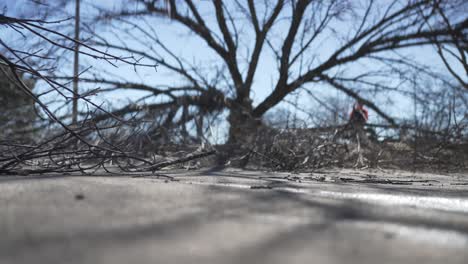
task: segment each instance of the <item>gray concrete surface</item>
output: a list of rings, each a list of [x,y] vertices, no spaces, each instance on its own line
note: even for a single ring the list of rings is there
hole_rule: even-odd
[[[0,177],[0,263],[250,263],[468,263],[468,176],[461,174],[442,175],[430,174],[414,174],[407,172],[335,170],[303,174],[276,173],[232,170],[214,171],[202,170],[198,171],[167,171],[160,177],[148,175],[104,176],[22,176]]]

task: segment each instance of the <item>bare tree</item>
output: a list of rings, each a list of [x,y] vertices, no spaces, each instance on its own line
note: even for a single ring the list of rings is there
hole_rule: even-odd
[[[18,18],[0,14],[0,25],[5,27],[20,35],[25,40],[22,46],[11,45],[2,35],[0,39],[0,72],[6,79],[6,83],[18,92],[23,93],[25,98],[30,98],[45,116],[47,121],[38,137],[25,141],[1,137],[0,142],[0,174],[59,172],[76,172],[89,173],[101,169],[110,172],[108,165],[114,163],[113,169],[124,171],[154,171],[164,167],[209,155],[215,152],[203,152],[168,161],[159,159],[147,159],[135,151],[134,144],[134,133],[142,128],[137,124],[133,124],[131,120],[124,120],[109,112],[90,98],[95,94],[96,90],[79,93],[68,87],[68,83],[62,83],[49,77],[51,69],[43,67],[48,64],[39,62],[48,60],[57,61],[56,57],[43,55],[48,52],[34,47],[29,38],[34,35],[53,48],[57,47],[62,50],[72,53],[77,45],[81,46],[80,54],[98,60],[103,60],[114,66],[118,63],[155,68],[155,64],[142,64],[132,57],[122,57],[94,48],[59,31],[53,30],[49,26],[66,20],[51,21],[47,20]],[[62,107],[55,105],[46,97],[50,96],[65,100],[64,106],[68,106],[75,98],[82,101],[87,108],[83,117],[78,120],[71,119],[74,126],[70,126],[70,116],[60,116],[56,113]],[[37,92],[33,92],[31,87],[26,83],[30,80],[40,80],[43,84]],[[104,122],[98,123],[94,119],[98,114],[111,116]],[[9,120],[18,120],[18,116],[9,116]]]
[[[142,107],[150,111],[165,109],[166,120],[172,124],[183,124],[228,110],[229,142],[236,143],[245,141],[260,126],[263,115],[293,92],[303,89],[310,91],[324,87],[338,90],[352,98],[360,100],[391,125],[396,125],[395,119],[386,113],[366,91],[400,91],[409,78],[407,74],[416,72],[430,76],[436,76],[429,66],[404,56],[404,52],[435,44],[440,46],[449,45],[461,46],[457,43],[466,43],[466,32],[468,21],[465,14],[450,18],[444,15],[459,7],[451,5],[451,1],[429,1],[423,0],[401,1],[339,1],[283,0],[258,2],[250,0],[224,1],[219,0],[207,1],[177,0],[161,1],[132,0],[121,10],[116,12],[102,9],[98,20],[112,21],[117,36],[112,40],[96,35],[94,45],[139,55],[143,59],[157,63],[168,73],[183,81],[182,85],[138,83],[102,77],[81,78],[79,81],[107,85],[107,91],[129,89],[149,92],[147,98],[161,98],[155,103],[148,103]],[[216,61],[210,61],[210,67],[203,67],[189,59],[183,58],[158,34],[158,23],[167,19],[177,32],[189,32],[197,37],[199,44],[209,48],[216,56]],[[252,95],[262,63],[272,53],[277,64],[272,91],[255,106]],[[115,111],[114,114],[122,115],[138,111],[139,107],[132,104]],[[323,54],[320,45],[329,45],[334,49]],[[139,45],[127,45],[124,40],[125,36],[127,40],[139,43]],[[466,1],[460,1],[460,5],[467,7]],[[176,116],[181,116],[180,120],[170,121]]]

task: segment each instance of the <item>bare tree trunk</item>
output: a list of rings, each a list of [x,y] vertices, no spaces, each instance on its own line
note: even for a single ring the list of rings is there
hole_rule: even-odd
[[[72,123],[75,124],[77,123],[78,109],[78,85],[79,63],[79,37],[80,25],[79,27],[80,21],[80,0],[75,0],[76,2],[75,15],[75,37],[74,58],[73,81],[73,95],[72,118]]]
[[[261,124],[261,120],[257,118],[253,115],[253,110],[252,103],[250,99],[246,98],[243,102],[232,108],[229,115],[228,119],[230,126],[229,133],[228,144],[234,144],[239,145],[243,144],[247,145],[252,142],[258,129],[260,128]]]
[[[197,136],[197,140],[200,144],[201,143],[206,141],[205,138],[203,130],[204,122],[203,116],[201,114],[199,117],[195,118],[196,130]]]

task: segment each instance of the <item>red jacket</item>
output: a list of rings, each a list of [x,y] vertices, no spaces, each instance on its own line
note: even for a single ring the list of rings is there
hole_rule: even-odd
[[[367,122],[368,118],[368,112],[364,107],[363,105],[359,104],[355,104],[353,109],[350,114],[350,121],[359,121],[364,123]]]

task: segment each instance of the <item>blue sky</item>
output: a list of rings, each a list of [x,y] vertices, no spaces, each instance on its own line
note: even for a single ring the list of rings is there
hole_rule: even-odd
[[[168,46],[175,51],[178,56],[187,60],[196,62],[204,67],[208,67],[215,61],[219,61],[217,55],[202,41],[166,20],[154,19],[152,23],[157,23],[155,27],[160,39]],[[136,73],[133,68],[122,64],[117,69],[103,62],[81,56],[81,65],[82,69],[92,66],[94,71],[106,70],[116,76],[129,81],[145,83],[151,85],[167,84],[176,85],[181,83],[180,79],[170,74],[160,66],[157,72],[151,68],[139,68]],[[252,94],[255,104],[261,102],[273,89],[276,78],[276,62],[270,49],[265,49],[262,54],[262,59],[258,67]],[[411,116],[412,110],[410,102],[411,98],[395,95],[390,98],[384,94],[373,99],[389,113],[397,117],[406,117]],[[415,49],[398,51],[405,57],[412,57],[416,60],[433,66],[443,72],[445,71],[432,46]],[[22,14],[28,16],[38,10],[31,10],[29,0],[5,0],[0,7],[6,6],[7,14]],[[119,8],[123,0],[96,1],[84,0],[82,4],[82,15],[84,22],[89,16],[91,8],[87,7],[90,3],[111,8]],[[320,61],[326,58],[338,44],[335,39],[325,36],[317,47]],[[126,103],[129,98],[140,97],[142,93],[127,91],[118,93],[106,94],[96,100],[109,100],[115,102]],[[323,85],[312,84],[306,86],[323,99],[329,96],[335,96],[341,94]],[[298,103],[305,109],[313,109],[317,105],[309,98],[300,93]],[[356,65],[354,69],[347,69],[348,73],[365,69],[371,69],[378,66],[368,62],[363,62]],[[113,41],[119,40],[112,33],[112,28],[100,27],[100,36],[106,36],[108,40]],[[149,48],[136,42],[127,39],[127,44],[142,50]],[[60,70],[65,74],[71,74],[71,63],[65,63]],[[206,7],[211,4],[207,1],[202,1],[199,6],[201,13],[208,12]],[[66,9],[72,16],[73,10],[73,1],[69,0]],[[281,33],[286,30],[286,24],[277,27],[277,33]],[[371,121],[376,123],[376,115],[371,112]],[[391,105],[387,104],[389,98],[398,103]],[[346,24],[338,25],[344,31],[348,29]],[[293,109],[287,104],[283,103],[278,106]],[[0,32],[4,35],[5,29],[1,27]],[[209,25],[215,21],[207,21]],[[16,35],[10,31],[6,33]],[[88,87],[86,84],[81,87]]]

